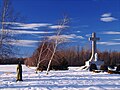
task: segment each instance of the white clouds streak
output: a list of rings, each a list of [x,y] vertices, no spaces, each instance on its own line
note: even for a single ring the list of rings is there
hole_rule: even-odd
[[[102,17],[100,20],[104,22],[111,22],[117,20],[116,18],[112,17]]]
[[[77,31],[75,32],[80,33],[82,31]]]
[[[120,35],[120,32],[110,31],[106,32],[101,33],[103,34],[111,34],[116,35]]]
[[[18,41],[13,41],[8,44],[19,46],[30,47],[34,47],[36,42],[37,43],[40,41],[30,40],[16,40]]]
[[[91,37],[91,34],[86,34],[85,36],[87,37]]]
[[[63,35],[57,36],[55,35],[51,36],[47,36],[49,40],[53,40],[57,39],[64,42],[73,42],[72,38],[73,39],[77,39],[76,38],[80,39],[84,39],[84,37],[75,35],[76,34],[72,34],[68,35]],[[30,47],[34,47],[36,43],[39,43],[41,41],[33,40],[20,40],[14,41],[14,40],[8,44],[19,46]]]
[[[51,32],[39,31],[23,31],[21,30],[17,31],[17,29],[15,33],[17,34],[46,34],[53,33],[55,32]],[[16,32],[17,32],[18,33],[16,33]]]
[[[16,25],[10,28],[13,29],[29,29],[38,30],[39,27],[46,27],[50,25],[51,25],[53,24],[43,23],[32,23],[28,24],[15,22],[3,22],[6,24]]]
[[[100,16],[104,17],[110,17],[111,15],[111,13],[104,13],[104,14]]]
[[[52,25],[54,26],[49,26],[50,29],[63,29],[69,27],[69,26],[57,25]]]
[[[84,39],[84,37],[75,35],[76,34],[72,34],[68,35],[63,35],[55,36],[57,35],[47,37],[50,39],[54,39],[53,40],[58,38],[58,39],[62,40],[61,39],[67,40],[79,38],[77,39]]]
[[[120,43],[118,42],[97,42],[97,44],[102,45],[120,45]]]
[[[47,23],[30,23],[28,24],[15,22],[4,22],[4,24],[14,25],[10,27],[12,28],[10,29],[25,29],[23,30],[28,29],[37,30],[42,27],[46,27],[50,29],[63,29],[68,27],[70,26],[60,25],[54,25]]]
[[[114,39],[112,40],[120,41],[120,37],[119,39]]]
[[[111,13],[105,13],[102,15],[101,16],[100,20],[104,22],[110,22],[118,20],[119,19],[114,18],[116,17],[111,16]]]
[[[55,32],[51,32],[39,31],[31,31],[19,30],[8,30],[8,31],[13,33],[14,34],[48,34],[53,33]],[[5,31],[5,30],[4,29],[4,31]],[[7,30],[6,29],[6,31],[7,31]]]

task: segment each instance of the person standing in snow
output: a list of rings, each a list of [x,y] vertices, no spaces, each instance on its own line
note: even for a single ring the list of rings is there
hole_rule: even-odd
[[[23,81],[22,78],[22,66],[20,62],[19,63],[17,67],[17,80],[15,81]]]

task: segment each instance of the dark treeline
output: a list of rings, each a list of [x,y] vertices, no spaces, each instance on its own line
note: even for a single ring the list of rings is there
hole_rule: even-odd
[[[80,66],[85,65],[85,61],[89,60],[89,59],[91,55],[91,50],[89,49],[86,50],[85,48],[79,48],[79,46],[76,47],[60,48],[57,49],[51,65],[51,67],[58,66]],[[25,64],[29,66],[37,66],[38,64],[38,62],[40,62],[39,65],[42,69],[44,67],[46,70],[49,60],[49,59],[51,55],[53,49],[52,45],[54,44],[50,43],[46,43],[45,42],[44,47],[42,47],[42,45],[39,46],[36,50],[31,57],[26,59]],[[98,50],[97,53],[98,51],[98,58],[99,60],[103,60],[105,64],[105,65],[109,66],[110,65],[116,65],[120,64],[120,52],[114,51],[104,51],[102,52]],[[43,51],[42,51],[40,55],[41,47]],[[49,44],[49,48],[48,49],[48,44]]]
[[[23,65],[24,64],[25,58],[5,58],[7,59],[2,59],[0,60],[0,64],[18,64],[20,61]]]
[[[114,65],[112,66],[119,65],[120,63],[120,52],[114,51],[104,51],[102,52],[98,51],[98,57],[100,60],[104,60],[105,65],[109,66],[110,65]]]
[[[85,61],[89,60],[91,54],[91,50],[87,50],[84,48],[72,47],[68,47],[70,48],[62,49],[58,50],[55,54],[54,60],[53,60],[52,64],[58,65],[64,61],[65,63],[67,60],[68,66],[81,66],[85,64]],[[120,52],[114,51],[104,51],[102,52],[98,50],[97,53],[98,51],[98,58],[99,60],[103,60],[105,64],[105,65],[109,66],[110,65],[116,65],[120,64]],[[20,62],[24,63],[25,60],[25,64],[31,66],[37,66],[38,61],[37,61],[39,57],[39,54],[36,52],[38,49],[34,52],[35,53],[31,56],[33,57],[27,58],[11,58],[3,60],[0,60],[0,64],[18,64],[18,62]],[[41,64],[45,65],[46,66],[47,66],[51,53],[52,52],[48,52],[48,57],[47,55],[45,59],[45,56],[43,60],[43,57],[42,60]],[[46,55],[46,52],[44,52],[44,55]]]

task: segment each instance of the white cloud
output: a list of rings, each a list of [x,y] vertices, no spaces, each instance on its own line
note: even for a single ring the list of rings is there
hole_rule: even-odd
[[[52,25],[54,26],[49,26],[50,29],[63,29],[68,27],[70,26],[58,25]]]
[[[85,38],[82,36],[76,36],[76,38],[83,39]]]
[[[13,22],[3,22],[1,23],[8,25],[6,24],[13,25],[18,25],[23,23]]]
[[[97,44],[104,45],[120,45],[120,43],[118,42],[97,42]]]
[[[63,35],[55,36],[57,35],[52,36],[48,36],[49,39],[54,39],[52,40],[59,38],[57,39],[63,40],[61,39],[66,40],[67,40],[79,38],[80,39],[84,39],[84,37],[75,35],[76,34],[71,34],[69,35]]]
[[[50,29],[61,29],[69,27],[70,26],[62,25],[54,25],[47,23],[30,23],[28,24],[16,22],[4,22],[4,24],[14,25],[10,27],[12,28],[10,29],[25,29],[23,30],[28,29],[37,30],[41,27],[48,27]]]
[[[29,29],[38,30],[39,27],[48,27],[48,26],[53,24],[43,23],[30,23],[28,24],[15,22],[4,22],[4,24],[9,24],[14,25],[16,26],[12,26],[11,29]]]
[[[106,32],[101,33],[103,34],[108,34],[119,35],[120,33],[120,32],[110,31]]]
[[[87,37],[91,37],[91,34],[86,34],[85,36]]]
[[[105,13],[102,15],[101,16],[100,20],[104,22],[110,22],[118,20],[119,19],[114,18],[116,17],[111,16],[111,13]]]
[[[14,40],[8,44],[19,46],[30,47],[34,47],[35,45],[34,44],[39,42],[40,41],[30,40],[16,40],[18,41]]]
[[[49,32],[45,31],[47,32],[43,31],[31,31],[19,30],[8,30],[8,31],[13,33],[14,34],[44,34],[55,33],[53,32]],[[4,31],[6,31],[5,29]]]
[[[120,41],[120,37],[119,39],[114,39],[112,40]]]
[[[117,20],[116,18],[112,17],[102,17],[100,20],[104,22],[111,22]]]
[[[104,14],[100,16],[104,17],[110,17],[111,15],[111,13],[104,13]]]
[[[77,31],[77,33],[80,33],[82,31]]]

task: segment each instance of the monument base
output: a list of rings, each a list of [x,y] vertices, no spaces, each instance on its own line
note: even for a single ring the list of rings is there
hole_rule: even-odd
[[[104,64],[104,61],[99,60],[97,61],[92,61],[93,64],[97,64],[96,65],[99,70],[101,66],[102,65]]]
[[[99,70],[100,68],[100,66],[104,64],[104,61],[99,60],[97,61],[86,61],[85,63],[85,67],[87,68],[83,68],[88,70],[91,64],[95,64]]]

